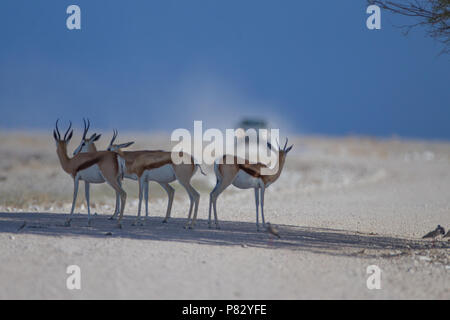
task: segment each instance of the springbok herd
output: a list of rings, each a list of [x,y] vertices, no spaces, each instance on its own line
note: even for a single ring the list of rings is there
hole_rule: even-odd
[[[75,150],[71,159],[67,153],[67,146],[73,135],[72,122],[62,138],[58,126],[58,119],[53,133],[61,166],[73,178],[74,184],[73,200],[70,215],[66,222],[66,226],[70,226],[76,202],[79,184],[80,180],[84,181],[88,213],[88,226],[91,221],[89,196],[91,183],[107,183],[116,191],[116,204],[114,214],[109,219],[118,218],[118,227],[122,227],[121,220],[123,216],[127,195],[122,186],[123,178],[137,180],[139,184],[139,195],[138,216],[132,225],[144,225],[148,214],[148,185],[151,180],[160,184],[166,191],[168,195],[168,204],[164,223],[169,221],[175,190],[168,184],[176,180],[182,185],[189,195],[190,203],[188,218],[185,228],[194,228],[196,221],[200,195],[192,186],[190,180],[199,167],[201,174],[205,175],[200,165],[194,163],[192,156],[180,153],[184,160],[187,156],[191,161],[175,164],[172,160],[172,152],[157,150],[133,151],[122,151],[135,142],[115,144],[118,133],[115,129],[114,134],[106,151],[97,151],[95,143],[102,136],[94,133],[88,139],[87,135],[90,125],[89,121],[84,120],[84,131],[80,144]],[[239,161],[234,155],[234,163],[216,160],[214,167],[217,182],[210,194],[208,224],[211,228],[211,212],[213,207],[216,228],[219,228],[216,205],[218,196],[231,184],[241,189],[253,188],[255,193],[256,215],[256,227],[259,232],[259,205],[261,205],[261,214],[263,226],[265,228],[264,209],[264,194],[267,187],[278,179],[282,171],[286,156],[293,146],[287,147],[287,138],[284,147],[275,151],[269,142],[268,147],[278,153],[278,172],[272,175],[261,175],[261,169],[267,166],[261,163],[248,163],[248,161]],[[141,221],[141,207],[143,195],[145,199],[146,217]]]

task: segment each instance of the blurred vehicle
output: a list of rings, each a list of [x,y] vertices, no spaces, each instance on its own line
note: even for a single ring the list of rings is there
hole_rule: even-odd
[[[247,144],[251,141],[250,137],[247,134],[247,130],[251,129],[255,130],[257,135],[256,138],[256,143],[265,142],[270,138],[270,133],[268,128],[268,124],[266,120],[259,118],[244,118],[236,125],[236,130],[243,129],[237,132],[236,133],[237,139],[243,141]],[[265,131],[261,132],[261,136],[262,140],[260,140],[260,136],[259,131],[262,129],[266,129]]]
[[[254,129],[257,131],[260,129],[267,129],[267,123],[266,121],[262,119],[257,119],[245,118],[239,122],[237,126],[237,128],[241,128],[245,131],[249,129]]]

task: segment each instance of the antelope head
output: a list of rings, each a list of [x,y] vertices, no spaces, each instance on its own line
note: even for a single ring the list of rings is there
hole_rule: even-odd
[[[72,125],[71,121],[69,127],[65,133],[63,138],[61,138],[61,137],[58,126],[59,118],[56,122],[55,128],[53,131],[53,136],[55,140],[56,144],[58,150],[66,151],[67,149],[67,145],[71,139],[73,135],[73,129],[71,130]]]
[[[134,142],[134,141],[121,144],[114,144],[118,134],[118,131],[114,129],[113,134],[113,136],[107,149],[107,151],[109,151],[116,152],[120,154],[122,153],[121,149],[126,148],[135,143]]]
[[[91,152],[96,151],[96,149],[94,143],[95,142],[99,140],[101,136],[101,134],[97,135],[96,133],[92,134],[90,138],[87,138],[87,133],[90,127],[90,122],[88,118],[87,122],[83,117],[84,126],[84,130],[82,138],[80,143],[73,153],[74,156],[81,152]]]
[[[268,142],[267,143],[268,148],[273,151],[278,152],[280,166],[284,165],[284,164],[286,157],[289,152],[293,147],[293,145],[292,145],[289,147],[287,147],[288,142],[288,138],[286,138],[286,141],[284,146],[282,149],[279,145],[277,141],[278,147],[276,151],[273,146]]]

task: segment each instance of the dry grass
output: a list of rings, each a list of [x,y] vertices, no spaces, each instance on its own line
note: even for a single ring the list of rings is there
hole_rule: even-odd
[[[367,183],[372,183],[386,178],[389,174],[388,170],[383,166],[383,162],[389,159],[409,161],[425,161],[431,157],[435,160],[449,161],[450,147],[444,143],[427,143],[402,141],[397,139],[392,139],[387,141],[354,137],[342,138],[300,137],[291,139],[296,146],[291,153],[284,172],[277,183],[270,188],[283,192],[301,192],[305,193]],[[72,200],[73,187],[71,178],[61,169],[56,155],[54,141],[50,134],[39,132],[30,133],[24,132],[1,132],[0,137],[0,207],[10,211],[31,209],[38,207],[55,210],[68,209]],[[147,135],[139,133],[133,134],[129,133],[120,135],[119,142],[136,141],[133,150],[146,149],[170,149],[169,138],[163,135]],[[93,208],[114,205],[116,197],[109,186],[103,184],[91,186],[91,201]],[[203,195],[207,195],[215,184],[215,177],[211,167],[203,166],[209,176],[204,177],[198,173],[193,177],[193,184]],[[138,190],[135,181],[125,180],[124,185],[131,202],[137,200]],[[152,182],[150,186],[150,199],[164,199],[167,193],[157,184]],[[176,190],[176,201],[185,201],[186,193],[178,183],[174,182],[173,186]],[[84,188],[81,182],[77,205],[84,203]],[[78,145],[80,137],[75,135],[69,147],[69,153]],[[98,144],[98,149],[104,149],[109,140],[104,138]],[[225,193],[235,193],[239,190],[230,188]]]

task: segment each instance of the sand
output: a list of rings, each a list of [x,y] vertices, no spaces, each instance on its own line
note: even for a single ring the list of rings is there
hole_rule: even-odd
[[[221,230],[209,229],[207,224],[208,194],[213,187],[215,178],[211,168],[205,166],[207,177],[197,173],[192,182],[201,194],[198,225],[194,230],[184,230],[189,204],[187,195],[177,182],[171,184],[177,189],[171,219],[168,224],[162,224],[167,202],[164,191],[156,184],[150,184],[150,216],[145,226],[131,226],[137,211],[137,183],[130,181],[124,184],[128,197],[123,229],[117,229],[115,222],[106,219],[113,213],[114,201],[113,193],[107,185],[91,186],[92,212],[96,213],[91,227],[87,227],[84,186],[80,184],[77,213],[71,227],[63,226],[72,202],[72,179],[60,169],[51,135],[37,132],[0,132],[0,299],[131,299],[446,299],[450,299],[450,243],[446,238],[435,241],[421,240],[422,235],[440,225],[450,229],[450,143],[404,140],[398,138],[376,139],[361,137],[334,138],[313,136],[290,138],[295,145],[279,180],[266,190],[265,217],[280,231],[281,239],[272,239],[268,233],[256,231],[253,191],[228,188],[217,201]],[[167,148],[167,136],[161,135],[129,134],[119,140],[127,141],[134,137],[136,142],[132,149]],[[78,265],[81,270],[81,290],[69,290],[66,285],[68,265]],[[381,289],[368,290],[366,283],[370,264],[381,268]],[[73,150],[80,140],[76,135],[68,149]],[[105,148],[108,139],[103,138],[98,147]]]

